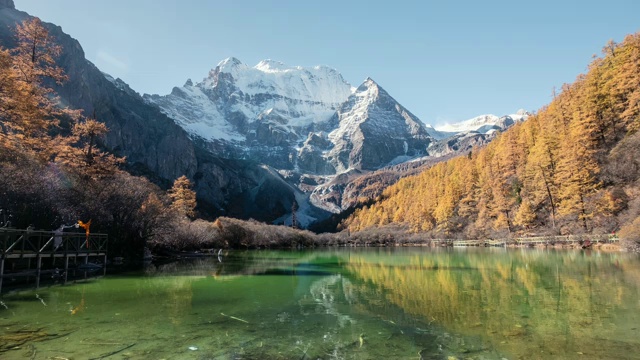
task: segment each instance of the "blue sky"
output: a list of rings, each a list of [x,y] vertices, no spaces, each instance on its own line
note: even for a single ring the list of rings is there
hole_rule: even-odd
[[[189,78],[199,82],[222,59],[233,56],[252,66],[264,59],[278,60],[290,65],[312,66],[321,64],[336,68],[347,81],[356,87],[369,75],[402,104],[426,123],[433,124],[464,120],[480,114],[492,113],[499,115],[515,112],[519,107],[534,111],[549,102],[553,88],[574,80],[579,73],[584,72],[593,54],[598,54],[608,40],[622,41],[626,34],[640,31],[640,0],[579,1],[575,0],[501,1],[494,0],[344,1],[150,0],[15,0],[17,8],[61,26],[63,30],[80,41],[88,58],[104,71],[122,79],[138,92],[166,94]]]

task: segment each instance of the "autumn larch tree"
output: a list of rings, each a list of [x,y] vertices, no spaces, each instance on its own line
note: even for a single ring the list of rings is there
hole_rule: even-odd
[[[79,119],[80,111],[62,107],[52,88],[47,86],[47,81],[52,81],[60,85],[68,79],[62,68],[57,65],[55,61],[62,51],[62,47],[58,44],[38,18],[30,18],[16,26],[16,37],[17,47],[11,50],[11,68],[13,72],[12,78],[15,82],[12,101],[10,106],[12,116],[5,119],[5,130],[13,140],[18,141],[25,147],[34,151],[43,158],[48,158],[53,147],[49,131],[58,125],[60,118],[64,117],[74,120]]]
[[[103,151],[98,148],[98,140],[105,136],[108,130],[105,124],[94,118],[82,118],[77,121],[73,127],[71,136],[64,137],[60,136],[56,138],[57,149],[55,160],[65,165],[76,169],[83,175],[89,177],[93,177],[113,174],[117,169],[118,165],[124,163],[125,159],[114,156]]]
[[[175,180],[171,189],[170,189],[168,194],[172,201],[170,209],[181,216],[190,217],[195,217],[195,208],[197,204],[196,199],[196,194],[192,189],[192,185],[189,179],[183,175]]]

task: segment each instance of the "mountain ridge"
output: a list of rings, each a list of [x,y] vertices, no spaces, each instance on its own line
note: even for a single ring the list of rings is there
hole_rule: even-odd
[[[56,62],[70,78],[62,84],[51,84],[52,89],[59,95],[62,104],[94,116],[101,122],[105,123],[109,130],[101,143],[106,150],[127,159],[126,169],[131,173],[148,177],[164,187],[183,175],[192,179],[197,193],[201,214],[208,216],[228,215],[243,218],[252,218],[264,221],[272,221],[290,209],[294,196],[288,188],[282,187],[272,173],[260,168],[250,161],[221,156],[207,149],[207,145],[191,137],[172,119],[163,114],[158,108],[145,102],[142,96],[132,89],[122,80],[106,75],[87,59],[80,43],[54,24],[43,22],[42,24],[63,48]],[[15,45],[14,29],[16,24],[33,17],[27,13],[9,7],[0,9],[0,42],[10,50]],[[252,205],[238,208],[235,203]],[[257,192],[270,195],[256,197]]]
[[[211,150],[232,157],[256,160],[277,170],[299,189],[303,189],[315,206],[333,212],[338,212],[355,203],[353,197],[357,196],[357,190],[350,192],[351,196],[343,199],[341,193],[354,178],[385,167],[422,158],[437,158],[467,151],[474,146],[481,146],[491,140],[495,133],[525,119],[529,113],[523,112],[518,115],[488,116],[481,122],[476,117],[461,124],[472,122],[478,126],[441,131],[424,123],[399,103],[371,77],[367,77],[358,87],[351,87],[335,69],[324,66],[311,67],[291,66],[275,60],[262,60],[252,68],[236,58],[230,57],[219,62],[200,83],[186,82],[182,88],[175,88],[170,95],[144,95],[145,100],[158,106],[191,134],[202,137]],[[299,76],[315,70],[323,70],[331,76],[316,76],[315,89],[322,89],[321,93],[331,92],[339,83],[337,94],[314,102],[312,106],[299,106],[313,97],[303,81],[288,79],[286,86],[276,77],[284,75]],[[213,131],[226,132],[227,136],[209,136]],[[199,125],[214,128],[199,133]],[[300,121],[301,118],[315,118],[315,121]],[[290,102],[295,96],[299,98],[297,102]]]
[[[355,133],[365,118],[368,104],[356,100],[362,98],[368,84],[381,88],[370,76],[357,88],[350,85],[335,69],[323,65],[311,67],[290,66],[276,60],[266,59],[251,68],[233,56],[219,62],[201,82],[194,84],[190,79],[181,87],[175,87],[169,95],[144,94],[143,98],[148,102],[157,106],[192,135],[217,143],[216,148],[226,148],[225,153],[247,158],[254,156],[269,165],[288,170],[297,170],[299,165],[306,171],[321,174],[340,173],[361,165],[357,159],[361,155],[353,154],[351,163],[347,154],[353,146],[346,144],[352,136],[362,138]],[[502,116],[487,124],[485,129],[464,129],[445,131],[424,123],[382,89],[385,101],[395,102],[390,108],[398,106],[398,113],[406,120],[387,130],[392,134],[399,126],[405,128],[405,136],[412,133],[415,138],[400,146],[393,144],[390,150],[393,156],[372,156],[378,160],[365,161],[364,169],[370,170],[397,163],[428,153],[427,148],[431,142],[469,131],[485,133],[495,130],[501,130],[526,117]],[[345,121],[345,106],[360,106],[350,110],[358,121]],[[273,147],[289,147],[289,154],[274,154]],[[251,151],[254,147],[260,148],[261,155]],[[390,145],[382,141],[383,148]],[[310,141],[314,142],[314,147],[309,146]],[[426,137],[432,137],[431,141],[426,141]],[[268,152],[273,156],[263,156]],[[392,135],[391,139],[399,137]]]
[[[470,132],[472,131],[486,133],[493,127],[505,128],[509,126],[513,123],[522,121],[532,114],[523,109],[519,109],[516,113],[507,115],[499,116],[501,117],[491,114],[485,114],[477,116],[467,120],[449,124],[444,124],[433,127],[438,131],[446,133],[451,133]],[[507,122],[513,122],[508,124]]]

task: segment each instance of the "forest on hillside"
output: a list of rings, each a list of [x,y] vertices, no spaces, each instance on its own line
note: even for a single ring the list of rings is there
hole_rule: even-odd
[[[603,49],[603,56],[594,58],[585,74],[579,75],[573,84],[565,84],[557,94],[554,90],[553,100],[525,122],[518,124],[501,134],[485,148],[472,150],[469,154],[436,165],[418,175],[406,178],[385,190],[381,200],[358,210],[342,224],[353,232],[388,226],[399,226],[409,232],[424,233],[437,237],[457,237],[470,238],[505,237],[515,234],[521,235],[601,233],[618,232],[629,239],[638,240],[640,232],[640,112],[640,33],[626,36],[622,43],[609,42]]]

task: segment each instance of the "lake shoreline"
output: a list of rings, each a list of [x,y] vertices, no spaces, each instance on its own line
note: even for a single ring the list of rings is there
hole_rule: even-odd
[[[449,247],[462,248],[485,248],[489,247],[498,248],[544,248],[575,250],[595,250],[611,252],[627,252],[620,244],[610,243],[600,243],[594,244],[588,248],[584,248],[579,244],[538,244],[534,245],[528,244],[509,244],[502,246],[491,246],[487,245],[477,246],[459,246],[430,242],[426,242],[424,243],[406,243],[384,244],[357,244],[326,246],[330,247],[378,247],[383,248],[387,247],[391,248],[398,247],[420,247],[443,248]]]

